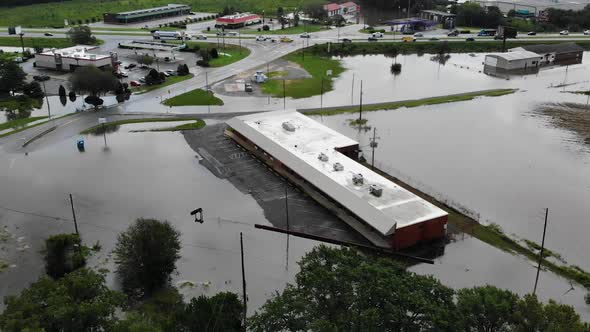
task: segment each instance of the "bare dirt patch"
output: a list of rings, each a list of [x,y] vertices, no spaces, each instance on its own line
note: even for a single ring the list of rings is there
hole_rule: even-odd
[[[579,142],[590,148],[590,105],[571,103],[554,103],[550,104],[545,104],[541,106],[538,113],[549,118],[550,123],[560,128],[574,132],[579,138]]]

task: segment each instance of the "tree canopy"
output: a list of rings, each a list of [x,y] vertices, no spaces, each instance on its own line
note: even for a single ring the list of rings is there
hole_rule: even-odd
[[[21,91],[25,83],[26,73],[22,69],[16,62],[5,59],[0,59],[0,93],[8,93],[11,91]]]
[[[249,321],[249,328],[254,331],[393,331],[399,332],[434,331],[498,332],[505,331],[550,332],[564,331],[589,332],[590,327],[582,322],[572,307],[551,301],[547,304],[540,303],[535,296],[528,295],[521,299],[516,294],[490,286],[477,287],[455,291],[441,284],[435,278],[410,273],[390,259],[363,254],[350,249],[339,249],[318,246],[299,261],[300,271],[296,276],[294,285],[288,285],[283,291],[267,301]]]
[[[67,33],[68,38],[74,43],[76,44],[93,45],[97,43],[96,38],[92,34],[90,27],[85,25],[81,25],[79,26],[75,26],[70,29]]]
[[[105,285],[105,277],[87,269],[81,269],[68,274],[57,281],[47,277],[42,277],[36,282],[16,296],[5,297],[6,308],[0,316],[0,330],[7,332],[29,330],[43,330],[48,332],[57,331],[63,332],[92,331],[108,329],[115,317],[115,310],[124,303],[124,295],[108,289]]]
[[[170,274],[176,269],[176,262],[180,257],[180,234],[169,222],[152,219],[146,219],[140,218],[135,221],[126,231],[120,234],[114,251],[117,268],[116,272],[122,283],[124,291],[134,297],[142,297],[166,285],[170,278]]]
[[[92,96],[100,96],[116,89],[118,81],[110,72],[101,70],[93,66],[89,66],[85,67],[78,67],[74,73],[71,76],[69,80],[72,87],[72,90],[79,94],[88,94]]]

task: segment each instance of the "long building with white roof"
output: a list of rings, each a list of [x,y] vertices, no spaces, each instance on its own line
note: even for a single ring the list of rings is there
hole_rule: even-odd
[[[364,229],[351,225],[377,246],[400,249],[412,246],[418,243],[444,237],[446,233],[447,213],[430,203],[357,162],[358,146],[357,142],[331,129],[296,111],[275,111],[235,117],[228,121],[227,135],[249,150],[260,153],[267,158],[273,168],[281,173],[295,176],[304,183],[331,200],[336,206],[344,208],[352,217],[363,225]],[[346,221],[351,218],[341,218]]]
[[[77,67],[88,66],[94,66],[98,68],[104,68],[110,66],[114,68],[117,63],[117,53],[112,52],[109,54],[97,54],[90,51],[97,47],[84,45],[78,45],[72,47],[60,49],[50,49],[44,52],[35,55],[35,66],[37,67],[48,68],[63,71],[74,71]]]

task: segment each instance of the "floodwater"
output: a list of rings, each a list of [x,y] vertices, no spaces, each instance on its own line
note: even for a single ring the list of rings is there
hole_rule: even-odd
[[[590,263],[586,255],[590,248],[587,236],[590,232],[590,151],[584,139],[573,132],[557,126],[538,110],[543,103],[564,102],[587,103],[587,96],[563,92],[567,90],[589,90],[589,56],[586,51],[584,64],[543,70],[535,75],[506,79],[490,77],[465,67],[480,60],[484,56],[453,55],[444,68],[456,65],[460,68],[448,79],[436,80],[428,66],[428,57],[409,57],[402,69],[402,76],[406,73],[403,69],[415,67],[419,62],[425,66],[418,77],[425,82],[421,85],[413,74],[392,84],[384,74],[368,81],[370,92],[372,86],[377,90],[392,89],[399,100],[431,95],[439,88],[442,95],[458,90],[472,91],[484,88],[512,87],[520,89],[516,94],[499,97],[482,97],[470,101],[385,111],[363,113],[363,118],[368,119],[368,125],[376,128],[378,147],[375,152],[375,165],[430,194],[457,207],[467,209],[484,224],[497,223],[508,233],[540,243],[543,229],[544,208],[549,208],[546,247],[561,254],[568,263],[590,270]],[[485,278],[472,278],[467,274],[458,274],[446,265],[442,270],[426,267],[422,271],[433,273],[445,280],[454,279],[454,285],[466,286],[479,279],[504,287],[504,278],[515,278],[505,286],[522,293],[529,291],[534,272],[521,270],[514,264],[514,270],[506,267]],[[367,159],[371,159],[369,143],[374,131],[361,131],[349,125],[349,120],[358,118],[358,113],[315,118],[330,127],[359,141]],[[453,245],[442,258],[443,262],[455,260],[452,247],[468,252],[475,259],[487,258],[480,263],[483,269],[489,264],[485,250],[474,250],[472,245]],[[376,66],[372,57],[345,59],[347,65],[364,61],[369,67]],[[568,86],[558,88],[554,86],[564,83]],[[547,293],[553,297],[557,289]],[[462,80],[456,75],[466,75]]]
[[[254,229],[254,223],[267,224],[262,210],[251,196],[243,194],[227,181],[217,178],[201,165],[180,133],[128,133],[132,129],[154,128],[155,124],[122,125],[118,131],[106,135],[106,148],[103,136],[86,136],[86,151],[82,153],[77,150],[74,138],[28,154],[4,154],[0,160],[0,216],[1,226],[20,240],[19,248],[10,248],[3,258],[15,266],[0,275],[0,296],[16,293],[43,274],[42,256],[37,253],[43,248],[43,240],[50,234],[73,231],[68,194],[73,193],[79,230],[85,243],[91,245],[99,241],[103,249],[91,259],[90,266],[115,270],[109,253],[114,247],[117,234],[122,231],[137,217],[151,217],[169,221],[181,232],[182,248],[177,273],[173,277],[174,284],[188,279],[196,284],[195,288],[182,288],[181,292],[189,296],[204,294],[210,295],[226,290],[241,294],[240,232],[243,232],[247,285],[250,313],[258,307],[276,290],[281,290],[287,282],[292,281],[298,268],[295,262],[315,244],[310,240],[290,238],[288,271],[286,267],[286,236]],[[203,224],[195,223],[189,212],[199,207],[203,208],[205,220]],[[117,287],[112,272],[108,278],[110,284]]]

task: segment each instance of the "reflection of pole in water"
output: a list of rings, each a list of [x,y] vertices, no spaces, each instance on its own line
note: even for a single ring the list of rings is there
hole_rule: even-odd
[[[103,135],[105,147],[107,147],[106,136],[106,127],[104,123],[103,124]]]
[[[243,323],[245,324],[247,312],[247,300],[246,285],[245,272],[244,259],[243,238],[242,232],[240,232],[240,239],[241,259],[242,281],[243,303]]]
[[[285,180],[285,203],[286,219],[287,233],[286,254],[286,270],[288,270],[289,254],[289,233],[290,229],[289,220],[289,215],[288,210],[289,212],[288,199],[288,181],[286,177]]]
[[[545,238],[547,223],[548,212],[548,208],[546,208],[544,227],[542,241],[541,247],[539,255],[538,265],[536,277],[534,286],[533,295],[537,294],[536,293],[540,270],[543,258],[544,250],[544,246]]]
[[[353,97],[354,93],[354,85],[355,77],[355,73],[353,73],[352,83],[351,94],[351,105],[355,104],[354,103]]]
[[[569,65],[568,66],[567,64],[566,69],[564,76],[564,80],[563,83],[564,89],[565,91],[565,86],[567,78],[568,71]]]

